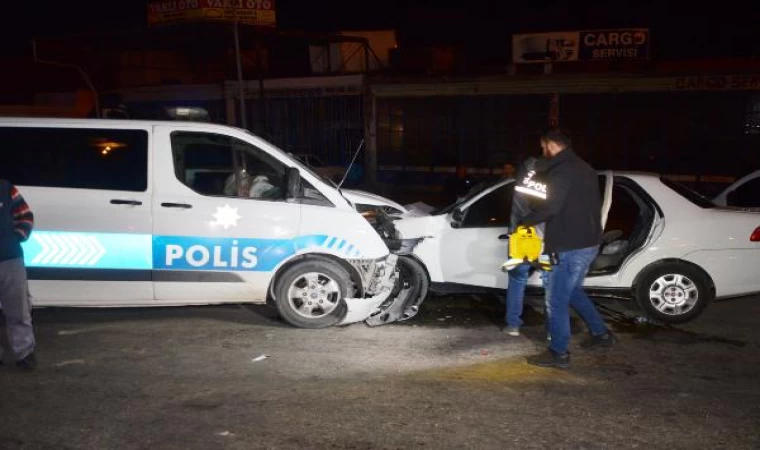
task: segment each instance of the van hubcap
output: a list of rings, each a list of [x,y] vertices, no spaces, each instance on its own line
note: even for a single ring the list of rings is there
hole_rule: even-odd
[[[328,315],[334,311],[340,300],[340,288],[337,282],[330,277],[322,273],[312,272],[302,275],[294,280],[288,290],[288,301],[290,305],[296,313],[306,318],[313,319],[322,317]]]

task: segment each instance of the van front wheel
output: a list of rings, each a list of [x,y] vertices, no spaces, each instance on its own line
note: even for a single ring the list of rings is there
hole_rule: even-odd
[[[282,318],[292,325],[301,328],[326,328],[337,324],[346,315],[346,304],[344,299],[349,293],[349,289],[352,285],[350,276],[344,268],[337,264],[326,260],[301,262],[288,269],[278,278],[275,289],[276,303],[278,311]]]

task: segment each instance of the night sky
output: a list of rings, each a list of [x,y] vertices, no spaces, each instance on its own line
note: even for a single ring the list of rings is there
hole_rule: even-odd
[[[631,1],[590,0],[584,2],[567,0],[519,2],[478,0],[377,1],[359,0],[277,0],[278,25],[283,29],[302,29],[314,31],[378,28],[397,28],[402,45],[435,44],[463,46],[472,52],[485,54],[497,47],[502,49],[510,46],[510,34],[529,31],[556,31],[599,28],[647,27],[651,29],[653,57],[660,60],[707,57],[760,56],[760,29],[757,25],[760,9],[757,1],[737,1],[707,2],[709,7],[698,6],[696,1],[639,0]],[[72,1],[50,0],[4,1],[3,10],[3,24],[0,30],[6,52],[27,54],[30,37],[36,35],[46,36],[141,27],[146,25],[146,2],[142,0],[80,0]]]

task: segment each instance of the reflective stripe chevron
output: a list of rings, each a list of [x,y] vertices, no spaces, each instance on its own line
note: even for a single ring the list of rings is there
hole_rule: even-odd
[[[41,233],[33,235],[33,239],[41,245],[42,249],[37,254],[31,262],[32,265],[53,265],[94,266],[105,255],[106,250],[94,236],[72,234],[70,235]]]
[[[323,248],[329,249],[334,251],[338,253],[342,253],[348,257],[356,258],[362,256],[358,249],[351,244],[344,240],[336,237],[327,237],[322,245]]]
[[[35,231],[30,240],[22,244],[25,262],[28,267],[115,269],[150,269],[152,265],[152,235],[138,234],[82,233],[75,232]]]

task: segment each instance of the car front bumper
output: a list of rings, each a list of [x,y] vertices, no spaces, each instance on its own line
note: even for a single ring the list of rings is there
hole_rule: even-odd
[[[392,292],[396,279],[396,268],[397,256],[391,253],[382,263],[374,263],[374,267],[369,270],[364,265],[360,271],[365,288],[365,296],[361,298],[346,298],[347,311],[345,316],[337,325],[345,325],[360,322],[365,320],[378,310],[380,306],[386,301]],[[364,274],[368,275],[365,280]]]

